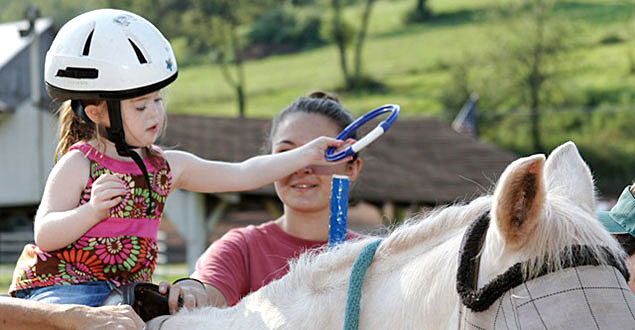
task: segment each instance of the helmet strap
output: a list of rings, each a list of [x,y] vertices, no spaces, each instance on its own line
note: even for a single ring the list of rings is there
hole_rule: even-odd
[[[93,122],[87,115],[85,111],[85,109],[81,102],[78,100],[71,100],[71,104],[70,104],[73,111],[77,116],[87,123],[93,123]]]
[[[122,122],[122,118],[120,104],[121,100],[106,100],[107,104],[110,123],[110,127],[106,129],[108,141],[109,140],[114,143],[118,154],[124,157],[131,157],[143,174],[149,190],[149,199],[151,204],[146,213],[149,216],[153,212],[154,206],[152,195],[152,188],[146,166],[138,153],[131,149],[136,147],[128,145],[125,141],[125,136]]]

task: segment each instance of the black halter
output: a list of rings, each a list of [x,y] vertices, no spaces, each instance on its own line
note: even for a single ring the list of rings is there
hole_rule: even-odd
[[[536,275],[529,278],[523,278],[522,271],[523,263],[516,263],[503,273],[498,276],[481,288],[477,290],[480,259],[480,255],[485,239],[490,219],[488,211],[469,225],[463,237],[459,254],[459,262],[457,272],[456,285],[457,291],[464,305],[476,313],[486,310],[507,291],[525,282],[547,274],[551,271],[548,265],[543,265],[541,269]],[[600,265],[600,260],[589,246],[583,245],[573,245],[561,251],[562,269],[576,266],[595,265]],[[616,267],[628,283],[629,275],[623,260],[617,257],[606,247],[599,247],[608,266]]]

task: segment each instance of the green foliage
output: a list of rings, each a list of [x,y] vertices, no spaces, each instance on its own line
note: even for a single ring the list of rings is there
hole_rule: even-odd
[[[427,6],[427,0],[417,0],[417,4],[414,8],[407,12],[404,18],[406,23],[420,23],[428,21],[432,18],[433,14],[431,9]]]
[[[250,44],[285,45],[292,46],[297,49],[303,49],[309,47],[321,45],[325,43],[320,33],[322,22],[321,16],[315,11],[301,12],[289,6],[278,7],[267,11],[253,22],[249,27],[249,31],[247,35]]]
[[[601,88],[590,88],[585,91],[586,97],[585,105],[592,108],[601,106],[614,105],[631,105],[635,103],[635,89],[624,86],[604,86]]]
[[[569,140],[574,141],[580,150],[581,154],[592,170],[598,187],[601,191],[609,193],[620,193],[614,190],[622,188],[635,177],[635,131],[632,126],[635,121],[635,110],[630,107],[601,107],[594,110],[568,109],[543,109],[544,119],[541,126],[544,138],[545,148],[549,150]],[[504,148],[515,152],[520,155],[528,155],[532,153],[532,147],[529,143],[529,112],[525,109],[517,109],[503,116],[496,116],[487,111],[483,111],[480,117],[487,122],[486,129],[481,130],[484,134],[484,138]]]
[[[339,37],[345,45],[350,45],[354,37],[356,30],[354,26],[347,17],[341,17],[337,23],[333,23],[333,18],[328,16],[327,23],[321,25],[320,35],[323,39],[331,42],[335,42]]]
[[[154,24],[168,39],[178,37],[182,33],[181,28],[181,14],[189,8],[189,2],[178,0],[161,0],[145,1],[123,0],[106,0],[106,7],[127,10],[132,12],[141,14],[145,18]]]
[[[52,18],[56,26],[60,26],[72,18],[86,11],[107,7],[106,0],[83,1],[79,0],[32,0],[28,1],[8,0],[0,0],[0,22],[10,22],[23,20],[25,10],[30,4],[35,5],[40,9],[41,17],[48,17]]]
[[[607,45],[625,42],[627,39],[619,33],[617,33],[613,32],[606,35],[601,38],[599,42],[601,44]]]

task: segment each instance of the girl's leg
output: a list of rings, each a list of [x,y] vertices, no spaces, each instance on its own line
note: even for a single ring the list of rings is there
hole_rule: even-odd
[[[105,281],[100,281],[71,285],[57,285],[33,289],[31,291],[29,295],[24,298],[31,300],[50,303],[65,304],[77,304],[95,307],[99,305],[111,291],[112,285]]]

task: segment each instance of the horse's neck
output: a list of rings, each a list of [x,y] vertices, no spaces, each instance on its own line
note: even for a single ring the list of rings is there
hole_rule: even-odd
[[[369,268],[364,280],[359,319],[359,328],[394,329],[443,329],[452,321],[458,305],[458,299],[454,288],[457,253],[460,237],[452,237],[434,248],[419,245],[387,255],[378,255]],[[317,283],[313,283],[310,277],[301,282],[298,277],[286,276],[243,298],[236,306],[226,309],[206,308],[184,313],[168,322],[170,329],[242,329],[247,330],[270,329],[338,329],[343,326],[348,281],[351,265],[330,272]]]
[[[455,314],[458,310],[458,298],[455,288],[455,280],[459,247],[462,230],[448,236],[444,241],[433,246],[423,244],[414,244],[408,248],[387,254],[380,251],[371,264],[365,276],[360,307],[359,328],[394,329],[443,329],[456,319]],[[252,314],[261,315],[263,322],[268,324],[264,329],[278,328],[273,324],[282,324],[289,329],[337,329],[343,326],[346,301],[346,293],[351,265],[332,271],[318,283],[313,283],[309,277],[302,282],[291,283],[293,278],[287,276],[246,297],[240,303],[242,311],[248,315]],[[250,330],[261,328],[252,326]]]

